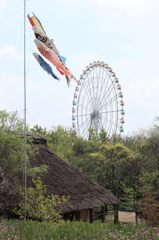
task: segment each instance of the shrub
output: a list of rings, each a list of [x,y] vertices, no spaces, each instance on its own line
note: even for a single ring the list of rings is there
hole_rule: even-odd
[[[145,192],[144,196],[144,200],[143,200],[141,205],[140,208],[141,214],[140,218],[146,223],[152,225],[157,225],[159,222],[159,192],[156,192],[156,191],[152,193],[146,192]]]
[[[60,219],[61,217],[59,213],[60,211],[60,206],[68,201],[69,198],[61,197],[61,199],[58,195],[50,194],[52,195],[47,195],[47,190],[45,184],[44,186],[40,178],[40,177],[35,178],[37,179],[32,179],[33,184],[34,182],[35,187],[36,188],[32,187],[27,188],[25,192],[21,190],[20,191],[21,197],[22,195],[22,200],[17,207],[13,210],[15,214],[21,215],[23,218],[26,212],[26,217],[43,221],[56,221]]]

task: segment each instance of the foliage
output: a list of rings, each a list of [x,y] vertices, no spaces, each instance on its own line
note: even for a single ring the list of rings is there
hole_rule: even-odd
[[[0,212],[7,208],[12,202],[14,197],[6,198],[6,192],[7,195],[12,193],[17,194],[18,191],[17,186],[24,184],[24,140],[22,130],[23,132],[23,120],[19,116],[17,112],[13,112],[9,113],[5,111],[0,111],[0,203],[2,203],[1,207]],[[26,155],[27,169],[27,176],[36,176],[41,174],[47,171],[47,167],[43,166],[36,168],[32,168],[30,165],[30,160],[34,160],[38,152],[38,148],[33,143],[31,137],[27,137],[27,142],[26,147],[27,151]]]
[[[108,142],[108,137],[107,133],[103,127],[102,127],[99,134],[99,142],[103,143],[103,144]]]
[[[10,179],[15,180],[15,182],[20,180],[20,178],[22,179],[24,164],[24,142],[22,130],[23,130],[23,121],[19,116],[17,112],[13,112],[9,113],[4,110],[5,111],[0,111],[0,165],[1,171],[4,173],[5,177]],[[42,171],[46,172],[47,167],[45,166],[40,167],[42,168],[30,168],[30,163],[29,159],[34,159],[38,152],[38,148],[32,143],[32,139],[31,137],[27,137],[27,147],[26,145],[27,153],[26,158],[28,170],[28,175],[34,176],[39,173],[44,172]]]
[[[97,164],[98,174],[99,174],[101,179],[99,183],[103,186],[105,187],[109,187],[114,194],[115,196],[120,197],[121,187],[121,183],[123,180],[123,172],[127,163],[132,156],[131,155],[131,151],[120,143],[117,143],[113,145],[109,143],[110,144],[101,145],[99,148],[99,152],[95,153],[92,153],[91,156],[92,159],[96,159]]]
[[[46,136],[47,132],[46,128],[42,128],[42,127],[38,125],[34,125],[36,126],[33,126],[33,128],[30,128],[30,131],[34,133],[37,133],[43,136],[44,138]]]
[[[69,161],[70,157],[73,155],[72,146],[73,142],[73,138],[76,137],[72,131],[64,128],[60,126],[56,127],[55,127],[49,131],[49,133],[47,137],[48,143],[48,147],[54,152],[61,158],[67,161]]]
[[[10,112],[10,113],[5,110],[1,111],[0,112],[0,131],[5,131],[6,133],[17,132],[22,132],[24,128],[24,124],[22,119],[19,116],[17,111],[13,112]]]
[[[47,140],[47,144],[50,149],[61,158],[68,162],[71,158],[73,155],[73,144],[75,140],[77,137],[76,132],[71,130],[72,129],[67,129],[61,126],[53,127],[50,130],[46,131],[46,128],[41,128],[41,127],[37,125],[30,129],[31,132],[35,132],[40,134],[46,138]]]
[[[148,224],[155,226],[159,224],[159,192],[155,192],[149,193],[151,192],[145,192],[144,194],[144,198],[140,207],[141,216],[140,216],[143,221]]]
[[[12,177],[16,176],[16,177],[23,172],[24,150],[24,145],[23,132],[24,130],[23,125],[23,121],[19,116],[17,112],[13,112],[9,113],[8,112],[4,110],[5,111],[0,111],[0,150],[1,168],[2,166],[4,172],[8,172]],[[29,168],[29,159],[31,158],[33,159],[36,155],[38,153],[38,149],[32,143],[32,139],[31,137],[27,137],[27,154],[26,159],[27,157],[28,166]]]
[[[59,213],[60,211],[60,207],[61,205],[66,203],[68,199],[63,198],[62,196],[61,198],[56,195],[50,194],[52,195],[47,195],[47,191],[46,186],[42,184],[40,177],[35,178],[37,179],[32,179],[33,184],[34,182],[35,187],[31,187],[27,188],[26,193],[26,205],[24,200],[25,198],[25,194],[23,190],[20,191],[20,192],[22,196],[22,200],[19,204],[17,208],[14,209],[14,213],[18,214],[19,215],[24,216],[25,211],[26,211],[27,217],[30,218],[45,221],[56,221],[60,219],[61,217]]]
[[[121,206],[123,209],[128,208],[135,211],[137,214],[144,192],[159,192],[159,117],[155,117],[155,123],[150,128],[141,130],[129,136],[125,136],[120,139],[114,135],[109,139],[105,130],[106,129],[101,129],[97,139],[94,129],[89,129],[89,140],[87,140],[77,136],[76,132],[69,128],[65,128],[61,126],[53,127],[49,130],[38,125],[36,125],[32,128],[26,127],[31,132],[35,132],[45,137],[47,140],[48,147],[61,158],[73,165],[88,176],[92,180],[98,183],[104,187],[112,191],[117,197],[121,199],[123,203]],[[24,143],[22,138],[18,136],[18,133],[23,131],[23,121],[16,112],[7,113],[6,111],[0,111],[0,188],[0,192],[6,189],[7,183],[3,184],[4,174],[7,179],[15,178],[17,182],[23,183],[23,170],[24,166],[23,159],[23,151]],[[42,166],[39,168],[31,168],[30,166],[29,159],[34,159],[38,151],[34,144],[32,144],[32,140],[27,138],[27,162],[28,170],[27,174],[34,177],[38,176],[47,171],[47,166]]]
[[[131,223],[114,225],[112,222],[102,223],[97,222],[90,224],[91,223],[75,222],[63,222],[55,223],[31,221],[4,221],[4,220],[0,222],[0,226],[1,236],[3,240],[9,240],[14,239],[21,240],[19,239],[26,240],[42,240],[46,239],[49,240],[57,240],[61,239],[62,240],[66,239],[73,240],[81,239],[90,240],[96,239],[97,240],[101,239],[105,240],[120,239],[128,240],[129,239],[133,240],[137,239],[142,240],[150,239],[157,240],[159,235],[159,228],[153,228],[150,226],[140,225],[136,225]]]

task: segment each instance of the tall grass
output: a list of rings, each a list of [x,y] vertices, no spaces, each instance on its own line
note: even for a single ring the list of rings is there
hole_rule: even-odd
[[[121,224],[115,225],[110,222],[108,223],[101,223],[97,222],[92,224],[88,223],[78,222],[59,222],[59,223],[28,221],[8,220],[0,220],[0,240],[10,240],[14,239],[21,240],[77,240],[106,240],[110,239],[113,240],[117,239],[132,240],[152,239],[154,240],[159,239],[159,228],[155,227],[150,227],[142,225],[136,225],[131,223],[125,224]]]

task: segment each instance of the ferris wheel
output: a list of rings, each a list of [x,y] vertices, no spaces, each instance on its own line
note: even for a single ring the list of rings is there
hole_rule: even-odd
[[[123,116],[125,112],[123,108],[124,104],[123,98],[123,94],[121,91],[121,86],[117,77],[114,71],[108,65],[103,62],[95,61],[88,66],[87,66],[80,78],[75,89],[73,100],[72,115],[72,126],[77,132],[79,136],[84,138],[89,139],[90,133],[90,129],[94,129],[95,135],[98,136],[102,128],[105,130],[108,136],[112,136],[114,134],[118,134],[120,137],[123,130],[124,132],[123,125],[125,121]]]

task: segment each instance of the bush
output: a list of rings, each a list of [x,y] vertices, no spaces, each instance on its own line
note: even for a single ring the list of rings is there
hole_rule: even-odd
[[[154,193],[145,192],[144,197],[145,197],[141,204],[140,209],[141,214],[140,218],[146,223],[154,226],[158,224],[159,222],[159,192],[152,192]]]
[[[68,198],[60,197],[54,194],[48,195],[47,194],[46,186],[44,185],[43,184],[39,176],[35,179],[32,179],[33,184],[34,182],[35,188],[31,187],[27,188],[25,192],[21,190],[20,191],[21,197],[22,195],[22,200],[19,204],[18,207],[13,210],[15,214],[21,215],[23,218],[26,212],[26,217],[43,221],[56,221],[60,219],[61,217],[59,213],[60,211],[60,206],[68,201]]]

